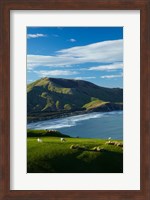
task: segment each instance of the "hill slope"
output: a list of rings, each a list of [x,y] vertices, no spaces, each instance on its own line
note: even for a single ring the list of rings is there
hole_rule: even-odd
[[[105,110],[121,110],[122,106],[123,98],[123,90],[118,88],[107,88],[98,86],[90,82],[81,80],[66,79],[56,78],[47,78],[47,77],[38,80],[32,83],[27,85],[27,111],[29,115],[33,113],[56,112],[61,112],[65,111],[69,112],[85,110],[95,110],[99,111],[102,107]]]
[[[123,148],[117,145],[109,145],[105,143],[109,140],[81,138],[65,138],[66,142],[61,142],[60,137],[62,136],[49,136],[45,134],[45,130],[37,130],[39,131],[32,130],[28,130],[27,147],[27,172],[30,173],[123,173]],[[37,137],[39,137],[39,134],[43,135],[41,144],[37,142]],[[122,144],[122,141],[115,140],[114,142]],[[103,151],[96,151],[97,148]],[[76,147],[78,148],[71,148]]]

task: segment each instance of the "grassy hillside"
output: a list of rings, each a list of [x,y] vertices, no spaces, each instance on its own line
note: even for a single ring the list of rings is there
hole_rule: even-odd
[[[70,136],[63,134],[58,131],[54,130],[32,130],[28,129],[27,132],[27,137],[46,137],[50,136],[53,137],[51,136],[56,137],[61,137],[66,138],[70,137]]]
[[[100,106],[104,104],[105,104],[107,103],[98,99],[96,99],[84,105],[83,108],[86,108],[84,109],[89,110]]]
[[[61,142],[60,137],[46,136],[45,131],[43,131],[45,137],[40,137],[42,140],[41,144],[37,142],[37,137],[39,132],[33,132],[30,130],[36,137],[28,137],[27,142],[27,172],[30,173],[123,173],[123,151],[122,147],[115,145],[110,145],[106,144],[107,140],[96,139],[74,138],[65,138],[66,142]],[[116,141],[114,142],[122,143],[122,141]],[[96,149],[101,149],[101,151],[97,151]],[[42,130],[39,131],[42,133]]]
[[[32,113],[53,112],[75,111],[84,110],[89,110],[92,105],[92,110],[96,105],[97,107],[97,103],[104,102],[112,102],[110,103],[118,102],[122,102],[123,100],[123,90],[118,88],[111,89],[98,86],[90,82],[81,80],[60,79],[58,78],[47,78],[47,77],[38,80],[32,83],[27,86],[27,107],[28,115]]]

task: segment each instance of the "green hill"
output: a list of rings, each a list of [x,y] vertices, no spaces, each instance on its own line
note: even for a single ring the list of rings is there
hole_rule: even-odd
[[[49,78],[45,77],[47,78],[42,78],[32,83],[27,85],[27,111],[29,116],[35,113],[41,114],[43,113],[47,113],[51,114],[65,112],[84,111],[94,110],[101,111],[122,110],[123,104],[122,106],[123,98],[123,90],[119,88],[107,88],[98,86],[90,82],[81,80],[66,79],[58,78]]]
[[[57,135],[53,135],[47,134],[45,130],[37,130],[39,131],[32,130],[28,130],[27,147],[27,172],[30,173],[123,173],[123,141],[119,140],[113,140],[111,145],[108,144],[108,140],[96,139],[81,138],[77,138],[65,137],[65,142],[61,142],[61,137],[64,137],[61,133],[57,133]],[[42,142],[38,143],[37,139],[39,136]]]

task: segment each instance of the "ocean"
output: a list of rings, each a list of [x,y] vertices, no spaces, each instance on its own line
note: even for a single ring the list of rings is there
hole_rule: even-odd
[[[67,117],[42,121],[35,122],[27,124],[27,128],[30,129],[52,129],[57,130],[64,134],[66,134],[73,137],[88,138],[98,138],[107,139],[110,137],[113,139],[123,139],[123,111],[114,111],[112,112],[96,112],[85,114]]]

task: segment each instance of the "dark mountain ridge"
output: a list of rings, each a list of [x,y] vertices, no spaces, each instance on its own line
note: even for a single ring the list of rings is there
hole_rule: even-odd
[[[68,79],[56,78],[49,78],[45,77],[38,80],[32,83],[27,85],[27,111],[28,115],[35,113],[49,113],[50,116],[52,112],[58,113],[62,112],[87,111],[93,110],[99,111],[104,110],[111,111],[111,107],[116,110],[122,110],[123,106],[122,101],[123,103],[123,89],[117,88],[107,88],[99,86],[87,81],[81,80]]]

